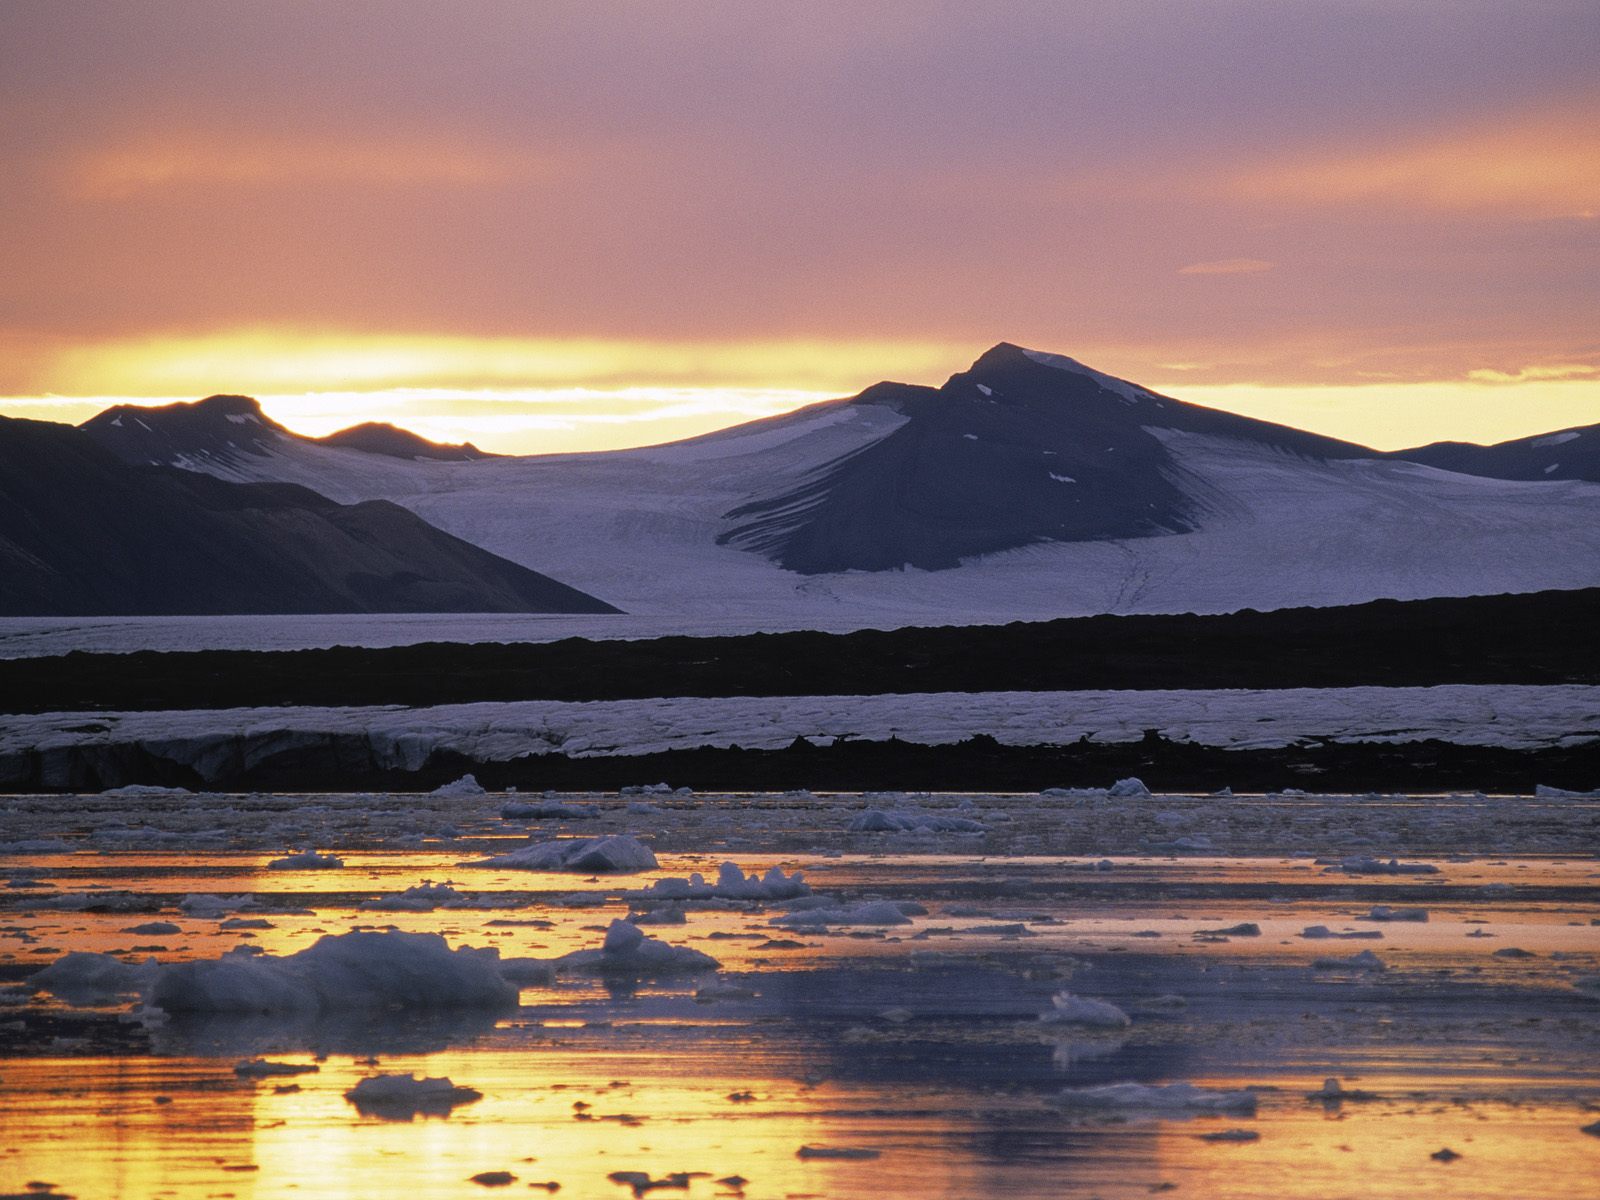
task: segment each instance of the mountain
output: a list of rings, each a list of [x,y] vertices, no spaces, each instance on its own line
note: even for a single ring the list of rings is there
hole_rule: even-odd
[[[252,397],[222,394],[196,401],[149,407],[119,405],[99,413],[80,427],[101,446],[127,464],[175,466],[204,471],[240,464],[297,445],[323,445],[401,459],[465,461],[494,457],[470,444],[438,444],[387,423],[364,423],[316,439],[297,434],[268,417]]]
[[[312,440],[326,446],[351,449],[402,459],[429,459],[443,461],[467,461],[497,456],[480,450],[471,443],[449,444],[434,443],[412,432],[387,423],[370,422],[361,424]]]
[[[1441,442],[1391,453],[1394,457],[1455,472],[1490,478],[1535,481],[1572,479],[1600,482],[1600,424],[1563,430],[1487,446],[1469,443]]]
[[[407,509],[381,499],[344,506],[296,484],[229,483],[193,471],[127,465],[79,430],[51,423],[0,418],[0,613],[12,615],[395,612],[616,612],[602,601],[433,528]],[[147,427],[148,445],[158,445],[163,431]],[[230,397],[223,415],[246,412]]]
[[[939,387],[882,382],[857,395],[685,441],[626,451],[454,461],[401,460],[287,437],[185,459],[186,464],[230,480],[295,482],[342,501],[388,498],[460,538],[558,576],[642,616],[750,628],[830,628],[948,622],[969,623],[1105,612],[1210,612],[1592,586],[1600,576],[1600,485],[1582,480],[1504,480],[1439,469],[1348,443],[1171,399],[1064,357],[1001,343]]]

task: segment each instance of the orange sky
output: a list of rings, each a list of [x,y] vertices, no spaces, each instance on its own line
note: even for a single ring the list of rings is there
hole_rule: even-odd
[[[395,419],[431,436],[524,452],[637,444],[713,428],[893,378],[937,383],[1001,338],[1062,352],[1171,394],[1389,447],[1449,437],[1488,440],[1600,420],[1600,8],[1585,2],[1511,6],[1465,0],[1167,3],[737,3],[234,4],[108,6],[67,1],[11,8],[0,48],[0,249],[0,412],[75,421],[120,398],[189,398],[221,390],[258,393],[275,416],[311,433],[364,419]]]

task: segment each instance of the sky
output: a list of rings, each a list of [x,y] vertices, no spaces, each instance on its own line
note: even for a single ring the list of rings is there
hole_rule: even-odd
[[[1448,438],[1486,442],[1600,420],[1600,7],[1594,0],[1196,0],[760,3],[751,0],[299,3],[11,1],[0,22],[0,413],[78,422],[107,405],[247,392],[290,427],[316,435],[361,420],[393,420],[434,438],[523,453],[661,442],[855,391],[881,378],[938,383],[1001,339],[1058,352],[1174,396],[1389,448]]]

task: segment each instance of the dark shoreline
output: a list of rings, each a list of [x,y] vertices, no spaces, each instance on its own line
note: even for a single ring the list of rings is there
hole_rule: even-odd
[[[1510,595],[1405,601],[1213,615],[1100,616],[995,626],[923,627],[835,634],[810,632],[618,641],[571,639],[547,643],[424,644],[376,649],[90,653],[0,661],[0,711],[15,713],[251,707],[286,704],[340,706],[395,704],[414,706],[494,700],[598,700],[672,696],[849,695],[896,693],[1195,688],[1271,688],[1472,684],[1600,684],[1600,588]]]
[[[244,743],[230,748],[236,758],[208,778],[136,745],[86,746],[44,753],[28,752],[0,761],[0,793],[91,792],[131,784],[174,786],[209,792],[416,792],[430,790],[470,772],[489,790],[615,792],[624,787],[662,781],[704,792],[780,791],[804,788],[819,791],[1034,792],[1050,787],[1104,787],[1125,776],[1136,776],[1155,791],[1207,793],[1229,787],[1245,792],[1277,792],[1292,788],[1319,793],[1475,792],[1529,794],[1540,784],[1581,792],[1600,786],[1600,741],[1534,750],[1462,745],[1434,740],[1401,743],[1323,742],[1281,748],[1241,750],[1166,740],[1152,732],[1136,742],[1080,741],[1063,745],[1008,746],[982,734],[953,745],[930,746],[896,740],[838,742],[824,748],[801,740],[779,751],[705,747],[640,755],[573,758],[550,753],[502,762],[480,762],[454,751],[436,751],[415,773],[375,767],[363,736],[333,735],[274,754]]]

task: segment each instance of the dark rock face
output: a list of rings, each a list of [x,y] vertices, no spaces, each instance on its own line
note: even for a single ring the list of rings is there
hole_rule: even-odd
[[[1393,452],[1388,456],[1455,472],[1499,479],[1524,481],[1577,480],[1600,482],[1600,425],[1590,425],[1486,446],[1471,443],[1441,442],[1421,447]]]
[[[0,613],[13,615],[419,612],[615,612],[604,602],[437,530],[402,507],[382,501],[342,506],[306,488],[288,484],[234,484],[189,471],[128,465],[83,431],[44,422],[0,418]]]
[[[821,468],[799,488],[753,500],[726,514],[735,524],[718,541],[762,554],[787,569],[806,574],[851,570],[949,569],[967,557],[1051,541],[1114,540],[1192,531],[1208,504],[1206,483],[1186,475],[1151,429],[1172,429],[1236,438],[1316,459],[1371,456],[1360,447],[1251,419],[1188,405],[1091,371],[1072,361],[1001,343],[938,389],[891,383],[875,385],[849,403],[891,406],[908,419],[893,434]]]

